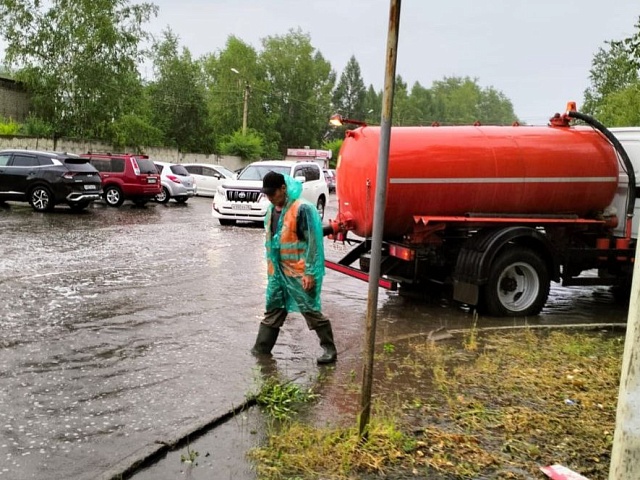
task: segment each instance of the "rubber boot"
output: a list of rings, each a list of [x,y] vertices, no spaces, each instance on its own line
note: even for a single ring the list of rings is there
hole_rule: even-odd
[[[272,349],[275,344],[279,334],[280,329],[267,326],[261,323],[259,329],[255,344],[251,350],[252,355],[270,355]]]
[[[317,364],[327,364],[335,362],[337,358],[337,351],[334,342],[332,329],[330,322],[322,325],[315,330],[320,340],[320,344],[324,351],[323,355],[317,358]]]

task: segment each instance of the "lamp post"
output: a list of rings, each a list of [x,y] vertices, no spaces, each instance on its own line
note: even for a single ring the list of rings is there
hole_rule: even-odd
[[[367,126],[366,122],[354,119],[347,118],[341,117],[343,116],[339,114],[335,114],[330,117],[329,123],[333,126],[341,126],[345,124],[352,124],[360,126]]]
[[[242,129],[242,135],[244,136],[246,135],[248,114],[248,103],[250,91],[250,87],[248,82],[245,78],[245,84],[243,98],[243,106]],[[232,72],[238,75],[241,75],[239,71],[235,68],[231,68]]]

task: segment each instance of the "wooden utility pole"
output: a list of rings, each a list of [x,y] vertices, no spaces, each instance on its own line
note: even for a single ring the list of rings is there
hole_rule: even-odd
[[[247,131],[248,109],[248,103],[250,91],[250,87],[248,82],[245,82],[244,94],[243,103],[243,107],[242,130],[242,135],[245,136]]]
[[[640,258],[638,254],[638,248],[639,242],[636,246],[635,262],[633,276],[622,365],[614,438],[609,476],[609,480],[633,480],[640,479],[640,307]]]
[[[370,417],[373,375],[373,364],[375,345],[375,335],[377,316],[377,306],[384,220],[387,187],[388,167],[388,160],[390,141],[392,110],[394,93],[401,0],[391,0],[383,98],[380,139],[377,170],[377,177],[375,181],[375,197],[370,266],[369,276],[364,359],[359,428],[359,434],[362,440],[366,439],[368,435],[368,426]]]

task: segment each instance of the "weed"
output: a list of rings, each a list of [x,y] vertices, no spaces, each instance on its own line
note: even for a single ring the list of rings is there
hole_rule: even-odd
[[[465,333],[464,346],[465,350],[470,351],[476,351],[478,347],[477,337],[478,335],[477,325],[478,317],[478,313],[474,311],[473,318],[473,323],[471,328]]]
[[[193,464],[199,455],[199,451],[191,450],[189,444],[187,444],[187,453],[181,455],[181,462],[184,463]]]
[[[289,420],[297,412],[297,408],[302,404],[314,400],[318,396],[310,389],[304,389],[297,384],[288,382],[282,383],[274,378],[270,378],[265,381],[256,397],[257,403],[266,411],[268,415],[277,420]]]
[[[395,349],[395,346],[391,343],[385,343],[383,346],[383,352],[388,355],[394,353]]]
[[[531,329],[510,333],[505,332],[483,333],[474,328],[473,332],[446,345],[430,341],[409,345],[410,352],[398,360],[398,369],[428,377],[412,383],[410,393],[393,387],[399,376],[382,375],[379,395],[369,425],[368,442],[360,443],[356,428],[321,428],[291,422],[269,438],[268,444],[251,452],[261,479],[308,478],[356,479],[376,475],[391,479],[412,477],[469,479],[484,478],[538,478],[540,465],[562,463],[593,480],[606,480],[614,429],[623,339],[609,334],[545,331]],[[566,405],[565,399],[572,399],[575,405]]]

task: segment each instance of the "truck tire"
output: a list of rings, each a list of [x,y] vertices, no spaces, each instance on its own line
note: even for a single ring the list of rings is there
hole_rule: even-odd
[[[510,247],[497,255],[491,267],[487,284],[483,287],[481,300],[482,310],[486,311],[489,315],[502,317],[507,316],[531,316],[539,314],[548,299],[550,284],[550,278],[547,266],[539,254],[527,248],[521,247]]]

